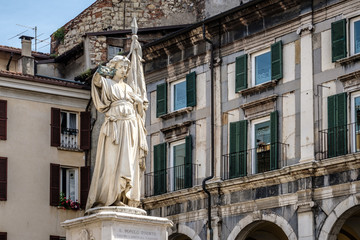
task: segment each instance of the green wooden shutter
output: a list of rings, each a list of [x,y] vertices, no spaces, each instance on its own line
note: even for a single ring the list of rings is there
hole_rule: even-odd
[[[187,105],[188,107],[192,107],[196,106],[196,74],[195,72],[191,72],[191,73],[186,75],[186,89]]]
[[[236,77],[235,92],[237,92],[239,91],[247,88],[247,56],[246,54],[236,58],[235,74]]]
[[[335,133],[336,119],[335,115],[336,111],[335,102],[336,95],[332,96],[329,96],[328,99],[327,107],[328,111],[328,130],[327,141],[328,147],[327,145],[328,153],[328,158],[336,156],[335,153],[336,152],[334,147],[335,143]]]
[[[337,156],[347,154],[347,95],[346,93],[342,93],[337,95],[337,124],[338,128],[337,135],[337,146],[336,150],[337,152]]]
[[[271,128],[270,133],[271,142],[270,140],[271,145],[270,150],[270,170],[273,170],[278,168],[278,164],[279,152],[278,154],[279,149],[278,132],[278,111],[275,111],[270,114],[270,124]]]
[[[241,177],[246,175],[247,143],[247,120],[230,123],[230,145],[229,154],[230,152],[229,159],[229,178]]]
[[[282,53],[282,41],[279,41],[271,45],[271,80],[278,80],[282,78],[283,77],[282,64],[283,66]]]
[[[191,135],[185,137],[185,144],[186,145],[185,150],[186,155],[185,158],[185,180],[184,178],[185,186],[183,187],[188,188],[192,187],[193,177],[192,152],[192,139]]]
[[[332,62],[334,62],[339,59],[344,58],[347,56],[346,31],[346,19],[342,19],[331,24],[331,31],[332,51]]]
[[[167,85],[168,84],[165,83],[157,85],[157,107],[156,116],[159,117],[167,113]]]
[[[166,143],[162,143],[154,146],[154,195],[158,195],[161,194],[166,193],[166,147]]]
[[[345,155],[347,152],[347,93],[342,93],[335,95],[328,97],[328,137],[327,135],[328,144],[327,148],[328,150],[328,158],[333,157],[341,155]]]

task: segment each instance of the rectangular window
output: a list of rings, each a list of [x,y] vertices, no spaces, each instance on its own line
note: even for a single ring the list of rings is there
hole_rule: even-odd
[[[352,139],[353,145],[352,143],[352,148],[354,152],[359,152],[360,150],[360,93],[356,93],[358,94],[354,94],[351,99],[351,121],[353,126],[350,128],[353,129]]]
[[[354,55],[360,53],[360,17],[356,17],[358,18],[351,19],[350,22],[350,47],[351,55]]]
[[[254,144],[256,148],[255,161],[255,173],[258,173],[265,172],[270,170],[270,121],[266,121],[261,123],[255,124],[255,139],[254,137],[255,142]]]
[[[61,167],[60,172],[61,179],[60,182],[60,191],[65,194],[65,195],[67,199],[69,198],[74,201],[79,199],[78,196],[78,169],[76,168],[71,168]]]
[[[171,84],[172,92],[172,111],[174,111],[187,107],[186,88],[186,82],[187,81],[183,80]]]
[[[171,160],[170,165],[173,170],[170,172],[171,186],[171,190],[174,191],[185,188],[184,187],[185,177],[185,165],[186,149],[185,140],[183,140],[171,144],[170,147],[171,148],[170,153],[170,158]]]
[[[60,121],[61,131],[61,142],[60,146],[65,148],[74,149],[78,149],[78,119],[78,114],[76,113],[71,112],[61,111],[61,117]]]
[[[8,168],[7,163],[7,159],[8,158],[0,157],[0,201],[6,201],[7,199],[7,174]]]
[[[120,53],[123,52],[123,48],[121,47],[119,47],[108,45],[108,60],[112,59],[114,57]]]
[[[7,138],[7,101],[5,100],[0,100],[0,140],[6,140]]]
[[[0,232],[0,240],[7,240],[7,233],[5,232]]]
[[[266,82],[271,81],[271,52],[268,50],[252,55],[252,72],[253,86],[258,85]]]

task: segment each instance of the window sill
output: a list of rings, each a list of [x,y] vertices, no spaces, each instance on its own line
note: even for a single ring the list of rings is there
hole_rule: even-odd
[[[340,63],[342,65],[347,65],[353,62],[355,62],[359,60],[360,60],[360,54],[355,54],[357,55],[354,55],[344,58],[337,60],[336,63]]]
[[[64,207],[60,206],[55,206],[59,209],[66,210],[78,211],[83,210],[81,208],[77,209],[68,209]]]
[[[185,107],[187,108],[180,109],[176,111],[169,113],[159,116],[159,118],[161,118],[165,120],[168,119],[178,116],[183,115],[189,113],[193,110],[193,107]]]
[[[254,94],[262,92],[275,87],[277,83],[277,80],[273,80],[259,85],[254,86],[250,88],[245,89],[238,92],[239,93],[244,96],[250,95],[254,95]]]
[[[75,148],[71,148],[61,147],[57,147],[58,150],[68,151],[75,152],[82,152],[85,150]]]

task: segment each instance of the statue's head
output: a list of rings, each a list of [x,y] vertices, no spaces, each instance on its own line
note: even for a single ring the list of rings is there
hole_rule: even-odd
[[[130,68],[130,60],[125,56],[119,55],[117,55],[111,59],[107,64],[106,66],[111,69],[116,69],[115,76],[117,76],[119,78],[125,78],[127,75]]]

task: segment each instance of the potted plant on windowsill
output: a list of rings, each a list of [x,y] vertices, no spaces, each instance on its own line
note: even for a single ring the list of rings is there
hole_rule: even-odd
[[[65,194],[61,192],[60,195],[59,203],[59,207],[64,209],[80,210],[80,204],[77,200],[75,201],[71,200],[70,198],[66,198]]]

